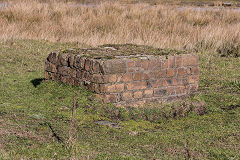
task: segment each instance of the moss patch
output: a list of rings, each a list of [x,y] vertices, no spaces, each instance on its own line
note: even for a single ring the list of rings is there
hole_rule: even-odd
[[[155,56],[172,55],[185,54],[188,52],[184,51],[180,51],[172,49],[164,49],[156,48],[149,46],[144,45],[126,44],[104,44],[106,45],[102,45],[95,48],[80,48],[68,49],[60,51],[60,54],[66,53],[69,54],[79,54],[86,57],[92,57],[96,59],[109,59],[116,58],[119,56],[137,56],[150,55]]]

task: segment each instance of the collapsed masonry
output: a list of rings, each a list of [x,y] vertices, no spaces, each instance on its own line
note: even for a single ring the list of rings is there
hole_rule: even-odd
[[[173,50],[164,50],[147,46],[143,46],[128,44],[123,45],[104,45],[97,48],[87,49],[71,49],[63,51],[55,52],[50,53],[45,63],[45,80],[54,80],[73,85],[81,86],[97,94],[105,102],[109,102],[119,104],[142,104],[147,102],[171,100],[189,96],[191,94],[197,91],[198,87],[199,76],[198,57],[195,55],[185,53]]]

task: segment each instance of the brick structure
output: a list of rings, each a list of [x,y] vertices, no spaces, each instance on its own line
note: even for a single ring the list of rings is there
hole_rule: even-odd
[[[62,52],[54,52],[50,53],[45,63],[45,80],[54,80],[73,85],[79,85],[95,93],[106,102],[110,102],[118,104],[128,104],[132,103],[136,104],[154,101],[162,101],[185,97],[197,91],[198,87],[199,75],[198,58],[196,55],[180,53],[173,51],[163,52],[163,50],[154,50],[150,49],[141,51],[141,47],[134,45],[125,45],[125,48],[119,45],[114,47],[105,47],[107,46],[91,49],[86,49],[70,50]],[[137,46],[137,52],[131,53]]]

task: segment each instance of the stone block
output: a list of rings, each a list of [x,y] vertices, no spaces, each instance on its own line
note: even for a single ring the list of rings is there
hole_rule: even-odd
[[[54,80],[73,85],[78,85],[91,91],[98,94],[98,96],[107,103],[124,104],[136,104],[136,105],[152,101],[164,101],[178,98],[179,96],[186,97],[196,92],[198,88],[199,76],[200,72],[198,64],[198,58],[196,55],[186,54],[175,54],[163,55],[155,53],[147,53],[146,51],[132,54],[126,53],[118,47],[116,50],[106,50],[105,54],[104,48],[85,49],[81,49],[76,52],[70,52],[64,51],[64,53],[53,52],[49,54],[45,62],[44,73],[45,80]],[[141,54],[146,52],[146,55]]]
[[[131,90],[146,89],[147,87],[147,82],[145,81],[140,81],[138,82],[133,82],[127,83],[127,90]]]

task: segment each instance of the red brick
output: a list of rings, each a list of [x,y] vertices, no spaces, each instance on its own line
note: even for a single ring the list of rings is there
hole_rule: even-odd
[[[107,86],[104,84],[99,84],[99,92],[104,93],[106,93],[107,89]]]
[[[149,62],[148,60],[142,60],[141,63],[141,65],[144,70],[148,70]]]
[[[135,62],[135,68],[140,67],[141,67],[141,60],[140,59],[136,59]]]
[[[95,83],[104,83],[105,81],[104,80],[104,76],[99,74],[93,74],[92,77],[92,81]]]
[[[176,67],[182,67],[183,65],[182,56],[176,56]]]
[[[113,83],[111,82],[116,82],[117,80],[117,75],[115,74],[111,74],[113,75],[108,75],[108,82]]]
[[[117,92],[121,92],[124,91],[124,83],[120,83],[122,84],[117,84],[115,85],[116,89]]]
[[[134,82],[135,81],[138,81],[143,79],[143,73],[141,72],[137,72],[139,73],[135,73],[133,77]]]
[[[163,69],[167,69],[168,67],[168,59],[162,59],[162,64],[161,68]]]
[[[45,71],[44,74],[45,81],[46,80],[50,80],[50,73],[49,73]]]
[[[127,63],[129,68],[135,67],[134,66],[134,61],[131,61]]]
[[[183,66],[197,66],[198,64],[198,56],[194,55],[183,55]]]
[[[74,65],[74,61],[75,55],[70,55],[69,60],[69,65],[72,69]]]
[[[139,99],[137,98],[142,98],[143,94],[142,91],[138,91],[134,92],[134,98]]]
[[[87,89],[91,91],[91,92],[95,92],[95,84],[93,83],[91,83],[87,85]]]
[[[156,57],[156,64],[157,68],[161,69],[162,62],[162,58],[158,57],[157,59]]]
[[[96,73],[100,73],[100,63],[97,61],[93,61],[93,72]]]
[[[130,72],[131,73],[135,71],[134,69],[130,68],[129,67],[128,72]]]
[[[123,92],[122,95],[122,100],[127,101],[133,99],[133,95],[132,92]]]
[[[185,72],[185,69],[183,68],[178,68],[177,75],[180,76],[184,76]]]
[[[193,83],[197,83],[198,85],[199,77],[200,76],[192,75],[194,76],[189,76],[188,79],[188,83],[192,84]]]
[[[57,56],[58,53],[56,52],[51,52],[48,57],[48,59],[47,57],[48,61],[54,64],[58,63],[57,62],[58,57]]]
[[[52,79],[55,80],[59,81],[60,79],[60,74],[53,73],[55,74],[52,75]]]
[[[108,85],[106,88],[106,92],[113,93],[117,92],[121,92],[124,91],[124,84],[122,83],[123,84],[118,84]]]
[[[159,97],[158,96],[162,97],[166,95],[167,94],[167,90],[165,89],[154,89],[154,96],[155,96]]]
[[[102,69],[102,72],[105,74],[111,74],[122,73],[126,73],[127,69],[127,67],[126,63],[124,59],[110,59],[112,60],[108,60],[103,63],[103,65],[101,65]]]
[[[152,71],[153,70],[157,67],[157,64],[155,59],[151,58],[149,61],[148,70]]]
[[[45,63],[44,70],[47,71],[52,72],[56,72],[57,70],[55,65],[46,60]]]
[[[74,78],[68,77],[67,79],[67,83],[71,85],[74,85],[75,81],[74,82]]]
[[[163,86],[166,87],[169,85],[167,81],[168,80],[163,80]]]
[[[127,89],[130,90],[134,90],[143,89],[147,88],[147,84],[146,81],[142,81],[138,82],[132,82],[127,84]]]
[[[106,92],[108,93],[112,93],[116,92],[116,88],[114,83],[113,85],[110,85],[106,86]]]
[[[143,75],[143,79],[145,80],[149,80],[150,78],[149,74],[145,73]]]
[[[163,80],[163,85],[164,87],[171,86],[175,86],[181,84],[182,84],[181,81],[175,78],[171,78],[173,79],[167,79]]]
[[[168,56],[168,68],[174,68],[175,66],[175,56]]]
[[[156,81],[152,83],[152,87],[157,88],[162,87],[163,86],[163,82],[160,78],[160,80],[156,80]]]
[[[66,83],[67,83],[67,77],[63,76],[61,76],[60,79],[61,82]]]
[[[176,78],[172,78],[171,80],[172,82],[173,87],[174,86],[178,85],[178,82]]]
[[[82,70],[77,70],[76,73],[76,77],[82,79],[83,75],[83,74]]]
[[[92,67],[91,60],[90,59],[86,59],[85,62],[84,68],[86,71],[90,71],[91,67]]]
[[[107,103],[115,103],[119,101],[119,96],[116,94],[108,94],[110,95],[105,95],[104,98],[104,102]]]
[[[167,94],[170,95],[175,95],[176,94],[175,91],[175,87],[168,87],[167,90]]]
[[[132,81],[132,75],[134,74],[130,73],[125,73],[123,76],[122,80],[124,81],[122,82],[128,82]]]
[[[105,100],[104,99],[105,96],[101,94],[96,94],[96,97],[101,100]]]
[[[153,96],[153,89],[148,89],[150,90],[145,90],[144,93],[144,97],[148,97],[146,98],[151,97]]]
[[[163,78],[167,76],[167,70],[165,69],[163,70],[158,70],[154,72],[154,76],[156,79],[161,78]]]
[[[64,66],[62,67],[58,67],[58,69],[57,69],[59,74],[63,75],[67,75],[66,76],[70,73],[70,68],[68,67]]]
[[[191,68],[187,68],[186,71],[187,74],[190,75],[191,75]]]
[[[76,78],[76,70],[75,69],[71,69],[70,75],[72,78]]]
[[[81,57],[82,56],[79,55],[75,56],[74,63],[74,67],[77,68],[81,68]]]
[[[86,58],[84,57],[80,57],[80,68],[84,69]]]
[[[175,69],[171,68],[167,70],[167,77],[171,77],[175,76]]]
[[[186,91],[185,86],[177,86],[176,89],[176,94],[186,94]]]
[[[122,80],[122,74],[117,74],[117,82],[121,82]]]
[[[58,58],[58,60],[60,63],[60,65],[65,66],[69,65],[68,64],[68,57],[70,57],[66,54],[60,54]]]
[[[184,85],[183,80],[183,79],[178,78],[174,80],[176,80],[176,85]]]

